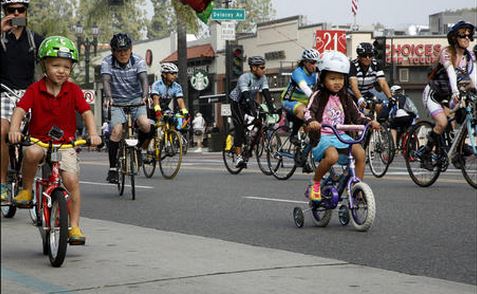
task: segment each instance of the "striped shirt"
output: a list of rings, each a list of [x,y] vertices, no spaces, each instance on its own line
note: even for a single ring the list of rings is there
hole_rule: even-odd
[[[109,55],[104,58],[101,67],[101,75],[107,74],[111,76],[111,93],[115,103],[125,104],[138,97],[143,97],[143,92],[138,73],[147,72],[146,62],[139,56],[133,53],[129,61],[125,67],[121,67],[117,61],[113,59],[113,55]]]
[[[351,61],[350,71],[349,76],[350,78],[355,77],[358,83],[358,88],[362,95],[367,94],[370,90],[374,88],[374,85],[377,80],[381,78],[385,78],[384,72],[377,63],[375,59],[373,59],[370,65],[365,72],[358,62],[358,59],[354,59],[356,60]],[[349,90],[350,94],[353,94],[350,88]]]

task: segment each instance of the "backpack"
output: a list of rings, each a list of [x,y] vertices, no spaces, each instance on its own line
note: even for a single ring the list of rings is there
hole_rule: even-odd
[[[28,40],[30,47],[29,52],[34,52],[34,53],[36,57],[36,47],[34,39],[34,34],[29,28],[25,28],[25,31],[27,35]],[[5,53],[7,51],[6,44],[6,33],[2,33],[0,42],[2,47]]]
[[[452,95],[452,91],[447,71],[440,62],[429,72],[428,77],[429,82],[428,83],[430,87],[434,92],[434,97],[438,100],[443,100],[447,99]],[[470,52],[466,49],[464,54],[467,60],[467,68],[463,74],[467,74],[472,72],[474,64]]]

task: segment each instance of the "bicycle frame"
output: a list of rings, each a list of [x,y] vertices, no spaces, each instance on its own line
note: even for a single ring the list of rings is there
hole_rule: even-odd
[[[348,195],[351,195],[351,190],[353,185],[361,181],[361,179],[356,176],[355,167],[355,160],[352,154],[352,145],[361,143],[366,137],[369,128],[369,124],[365,126],[361,125],[338,125],[335,127],[328,125],[324,124],[321,128],[328,128],[332,130],[340,142],[349,145],[348,156],[348,163],[345,169],[345,173],[347,173],[344,180],[346,183],[346,185],[335,190],[337,194],[332,195],[332,207],[328,208],[333,208],[343,199],[342,196],[344,189],[346,188]],[[356,139],[348,140],[344,139],[339,133],[338,130],[362,131],[361,135]],[[353,197],[349,197],[349,206],[352,207],[354,206],[353,200],[354,201]],[[333,180],[330,175],[330,179],[336,184],[337,182]]]

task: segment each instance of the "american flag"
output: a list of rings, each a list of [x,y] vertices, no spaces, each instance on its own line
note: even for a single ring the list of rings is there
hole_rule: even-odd
[[[352,12],[355,17],[358,11],[359,6],[358,5],[358,0],[352,0]]]

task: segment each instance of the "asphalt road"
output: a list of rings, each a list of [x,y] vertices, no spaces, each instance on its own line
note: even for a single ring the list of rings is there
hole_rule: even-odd
[[[135,202],[131,200],[128,186],[123,197],[118,196],[116,187],[105,183],[107,167],[107,153],[81,152],[82,216],[168,231],[208,237],[263,247],[279,249],[316,256],[338,259],[352,263],[416,275],[432,277],[471,284],[477,284],[476,256],[477,192],[468,185],[458,171],[451,169],[440,177],[436,184],[428,188],[419,188],[410,179],[399,159],[384,179],[376,179],[368,174],[365,180],[371,187],[376,199],[377,213],[374,225],[367,233],[356,232],[351,225],[342,227],[335,214],[327,228],[318,228],[313,225],[310,214],[306,216],[304,229],[296,229],[292,219],[292,211],[295,206],[306,207],[305,199],[303,195],[307,182],[312,176],[298,173],[286,181],[279,181],[261,174],[257,166],[252,164],[239,175],[231,175],[225,170],[219,153],[187,154],[179,175],[173,180],[165,180],[157,169],[153,179],[147,179],[141,174],[137,179],[137,194]]]

